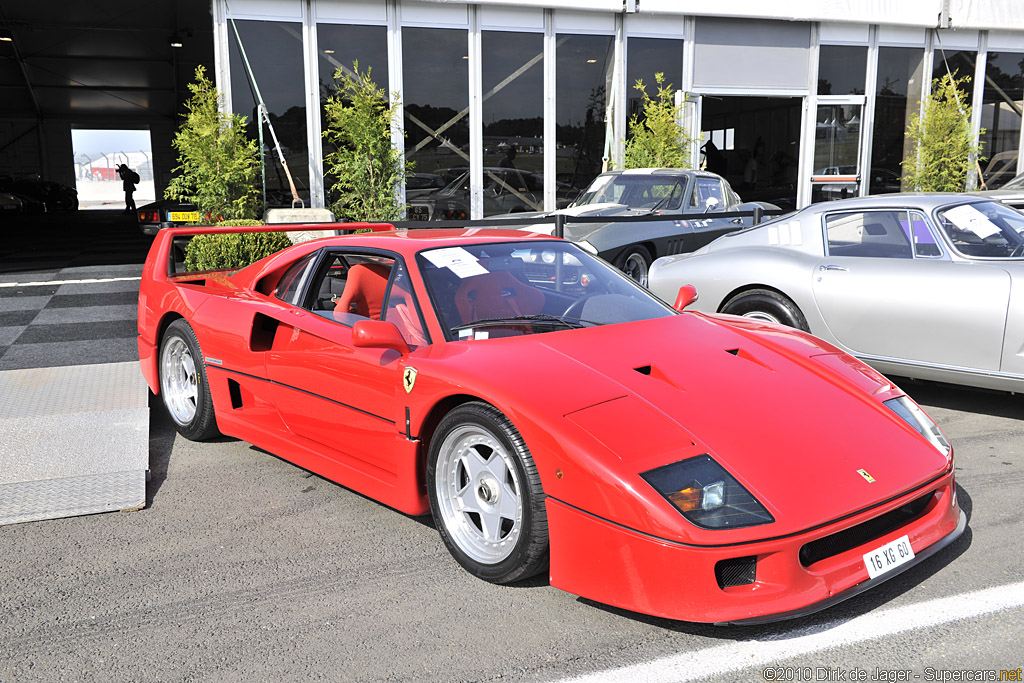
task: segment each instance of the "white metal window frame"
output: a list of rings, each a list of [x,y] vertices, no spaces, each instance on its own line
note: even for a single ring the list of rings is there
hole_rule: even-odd
[[[625,150],[624,139],[628,132],[628,125],[627,106],[629,94],[633,89],[634,84],[627,82],[627,77],[629,65],[629,41],[634,38],[639,39],[680,40],[683,48],[681,61],[679,65],[683,80],[679,83],[670,84],[676,88],[676,92],[685,91],[685,85],[687,81],[686,66],[688,62],[686,52],[687,40],[683,37],[684,26],[679,27],[683,30],[678,35],[666,34],[658,34],[646,32],[635,33],[628,30],[635,15],[627,15],[623,22],[624,34],[622,49],[623,57],[619,79],[621,83],[621,99],[616,109],[617,117],[616,126],[623,139],[619,141],[619,135],[615,136],[615,143],[611,160],[614,166],[621,167],[624,163],[624,154]],[[691,164],[695,169],[699,161],[699,141],[696,154],[690,148],[689,153]],[[693,137],[691,130],[684,130],[688,136]],[[656,91],[648,90],[649,95],[656,95]],[[675,106],[680,107],[681,103],[677,101]],[[655,87],[657,84],[647,84]],[[699,120],[696,127],[699,128]]]

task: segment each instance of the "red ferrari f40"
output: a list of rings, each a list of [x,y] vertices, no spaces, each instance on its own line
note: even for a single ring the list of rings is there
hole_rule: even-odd
[[[894,384],[858,360],[806,333],[747,318],[684,311],[696,293],[685,286],[673,308],[585,249],[550,236],[501,230],[395,230],[330,237],[297,244],[236,272],[180,273],[181,244],[198,233],[261,231],[269,228],[174,228],[160,231],[145,264],[139,299],[138,344],[142,372],[183,436],[197,441],[220,433],[242,439],[409,515],[432,515],[446,547],[465,569],[492,583],[510,583],[547,571],[553,586],[599,602],[655,616],[698,622],[760,622],[800,616],[837,603],[912,567],[954,541],[967,520],[957,505],[952,448],[934,422]]]

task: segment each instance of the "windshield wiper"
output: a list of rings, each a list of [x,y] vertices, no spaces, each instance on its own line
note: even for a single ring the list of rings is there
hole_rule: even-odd
[[[511,325],[544,325],[561,326],[574,329],[603,324],[592,321],[575,318],[569,318],[545,314],[537,314],[535,315],[522,315],[510,317],[482,319],[452,327],[452,331],[482,327],[493,327]]]

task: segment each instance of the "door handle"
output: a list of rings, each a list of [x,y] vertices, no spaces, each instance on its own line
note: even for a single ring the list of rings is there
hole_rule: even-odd
[[[829,264],[829,265],[819,265],[819,271],[848,271],[848,268],[841,266]]]

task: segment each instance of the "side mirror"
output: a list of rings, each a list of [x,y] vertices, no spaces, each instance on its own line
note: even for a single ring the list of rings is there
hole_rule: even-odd
[[[353,325],[352,332],[353,345],[357,347],[371,348],[394,349],[404,356],[410,352],[410,348],[398,328],[392,322],[373,320],[360,320]]]
[[[711,196],[706,199],[705,204],[705,212],[711,211],[715,209],[720,203],[717,197]]]
[[[689,305],[698,300],[698,294],[695,286],[687,284],[680,287],[675,303],[673,307],[677,311],[681,312]]]

